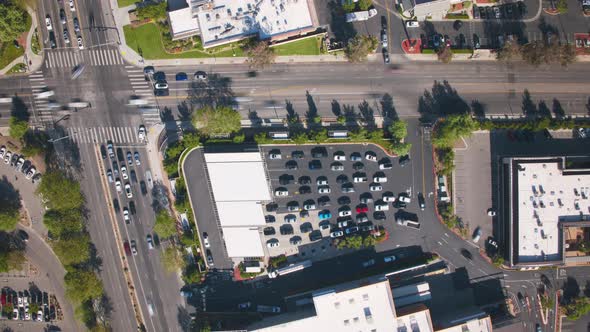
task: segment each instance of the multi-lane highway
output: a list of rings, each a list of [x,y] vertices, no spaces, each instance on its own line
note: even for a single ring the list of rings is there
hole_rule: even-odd
[[[342,110],[344,105],[353,106],[358,114],[358,105],[365,100],[372,106],[375,114],[379,114],[381,97],[385,94],[391,94],[397,113],[401,116],[416,116],[420,97],[433,86],[434,81],[447,81],[466,102],[478,101],[483,104],[487,114],[522,114],[522,95],[527,88],[535,102],[543,100],[550,103],[556,97],[568,114],[587,114],[589,84],[587,80],[588,69],[584,63],[575,64],[565,69],[560,67],[534,68],[523,64],[511,66],[495,62],[482,62],[445,64],[425,62],[407,62],[396,65],[397,69],[377,63],[355,65],[345,64],[277,64],[253,77],[248,76],[248,67],[241,65],[224,65],[205,67],[179,67],[155,68],[167,73],[170,96],[157,97],[159,105],[178,112],[178,105],[186,99],[191,81],[174,81],[174,73],[185,72],[190,75],[198,70],[206,70],[231,79],[229,86],[239,101],[239,108],[246,119],[249,110],[256,111],[258,116],[264,118],[286,117],[286,102],[291,103],[294,110],[302,116],[308,111],[308,92],[322,116],[332,116],[332,103],[337,100]]]

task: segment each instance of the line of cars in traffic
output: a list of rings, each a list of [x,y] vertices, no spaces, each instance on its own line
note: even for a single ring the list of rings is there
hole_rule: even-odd
[[[47,292],[23,290],[25,291],[16,291],[8,287],[4,287],[1,291],[0,298],[0,303],[2,307],[0,311],[0,316],[7,319],[44,322],[48,322],[56,319],[56,312],[55,305]]]
[[[81,32],[80,23],[78,17],[74,15],[76,11],[75,5],[73,0],[69,0],[69,9],[73,16],[73,25],[76,37],[77,44],[79,49],[84,49],[83,41],[81,36]],[[66,45],[70,45],[70,35],[68,31],[68,25],[67,16],[65,11],[63,7],[60,7],[59,13],[60,21],[62,25],[63,33],[63,39]],[[45,18],[45,22],[47,31],[48,31],[50,44],[52,49],[57,47],[55,35],[53,22],[51,17],[48,13]]]
[[[161,71],[156,72],[154,66],[146,66],[143,71],[145,76],[147,80],[152,79],[154,88],[154,94],[157,96],[169,96],[169,86],[166,78],[166,74]],[[193,80],[198,81],[205,81],[208,76],[206,72],[202,71],[196,71],[193,76]],[[188,74],[184,72],[180,72],[175,75],[175,81],[188,81]]]
[[[36,170],[31,161],[25,159],[24,156],[10,151],[4,145],[0,147],[0,158],[5,164],[9,165],[14,168],[17,172],[22,172],[25,176],[25,178],[30,180],[34,183],[38,182],[42,177],[41,173]]]

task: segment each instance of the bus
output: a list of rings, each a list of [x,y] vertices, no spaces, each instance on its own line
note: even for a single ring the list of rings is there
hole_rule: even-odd
[[[275,278],[279,276],[284,275],[305,269],[306,268],[311,266],[312,264],[311,260],[308,260],[297,263],[291,264],[285,267],[274,270],[270,272],[269,273],[269,278]]]

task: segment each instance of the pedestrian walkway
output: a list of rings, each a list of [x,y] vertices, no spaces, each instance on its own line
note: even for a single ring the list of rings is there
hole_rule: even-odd
[[[137,132],[137,128],[129,127],[118,127],[109,126],[105,127],[93,127],[89,128],[83,127],[67,127],[67,136],[74,142],[78,144],[98,144],[111,141],[115,144],[144,144],[139,139]]]
[[[73,67],[81,63],[92,66],[115,66],[124,64],[124,62],[118,51],[119,50],[107,48],[105,49],[94,49],[77,51],[73,50],[52,50],[47,52],[45,63],[46,68],[62,68]]]
[[[25,50],[25,54],[19,57],[14,60],[4,68],[0,68],[0,75],[4,75],[14,66],[19,63],[25,63],[27,66],[27,71],[30,72],[38,69],[42,64],[43,59],[42,55],[37,55],[33,53],[31,47],[33,34],[38,25],[37,18],[37,14],[34,9],[27,6],[26,10],[32,19],[32,23],[28,33],[26,43]],[[41,33],[39,30],[38,32],[40,35]]]
[[[44,75],[42,71],[38,70],[28,76],[33,96],[33,105],[34,114],[33,119],[34,124],[38,125],[42,125],[49,122],[53,121],[52,119],[53,115],[47,99],[37,98],[37,96],[45,90],[47,86]]]
[[[151,81],[147,81],[142,69],[129,65],[124,67],[126,71],[135,96],[140,97],[148,102],[148,104],[140,108],[144,124],[149,127],[156,124],[161,123],[160,110],[153,92],[154,90]]]

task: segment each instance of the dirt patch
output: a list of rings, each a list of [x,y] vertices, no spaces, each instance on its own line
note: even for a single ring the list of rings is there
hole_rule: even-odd
[[[14,153],[21,154],[22,144],[20,141],[7,136],[0,136],[0,146],[5,145],[7,149]],[[25,158],[30,160],[37,170],[38,172],[45,173],[46,169],[45,159],[43,154],[42,154],[27,158]]]

